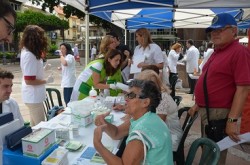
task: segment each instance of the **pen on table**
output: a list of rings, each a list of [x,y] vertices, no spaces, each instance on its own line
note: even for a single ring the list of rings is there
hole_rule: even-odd
[[[116,104],[116,97],[114,101],[113,108]]]

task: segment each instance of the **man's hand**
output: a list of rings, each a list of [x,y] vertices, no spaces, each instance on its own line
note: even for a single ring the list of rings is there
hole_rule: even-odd
[[[239,135],[238,130],[237,122],[227,122],[226,126],[226,130],[225,130],[227,135],[231,138],[230,139],[236,142],[240,141],[240,139],[238,135]]]
[[[188,111],[189,115],[193,117],[195,113],[196,112],[200,109],[199,108],[197,104],[193,105]]]

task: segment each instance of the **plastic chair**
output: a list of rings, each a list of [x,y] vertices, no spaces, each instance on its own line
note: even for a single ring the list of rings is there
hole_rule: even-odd
[[[178,107],[183,98],[180,96],[174,96],[173,99],[176,103]]]
[[[57,97],[57,99],[58,106],[63,106],[61,96],[61,94],[59,90],[54,88],[46,88],[46,98],[44,102],[44,108],[46,116],[47,118],[48,111],[54,107],[55,106],[53,96],[55,93]],[[48,121],[48,118],[47,119]]]
[[[183,134],[178,147],[177,150],[178,151],[173,151],[173,158],[177,165],[183,165],[185,163],[184,148],[184,144],[189,131],[193,123],[196,119],[198,117],[198,113],[196,112],[192,118],[187,112],[186,116],[184,123],[182,127],[183,131]],[[185,108],[181,108],[178,112],[179,119],[181,117],[182,113],[186,111],[186,112],[188,111],[189,107],[183,107]],[[180,110],[180,114],[179,112]]]
[[[207,138],[199,138],[194,141],[191,146],[188,153],[185,165],[192,165],[194,159],[198,149],[200,147],[202,148],[202,152],[200,160],[199,165],[217,165],[218,162],[220,157],[220,151],[219,147],[216,143],[211,140]]]

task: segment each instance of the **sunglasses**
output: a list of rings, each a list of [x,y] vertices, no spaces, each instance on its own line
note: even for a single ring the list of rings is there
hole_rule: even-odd
[[[9,30],[8,35],[14,34],[13,33],[15,30],[15,28],[13,24],[11,24],[9,20],[4,17],[2,17],[4,21],[8,24],[8,32]]]
[[[126,94],[125,93],[125,98],[129,99],[140,98],[138,99],[143,99],[147,98],[147,97],[135,94],[136,93],[131,92]]]

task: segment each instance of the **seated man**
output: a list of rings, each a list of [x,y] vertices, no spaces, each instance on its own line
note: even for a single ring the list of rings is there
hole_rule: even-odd
[[[11,97],[10,99],[10,95],[12,92],[12,88],[13,84],[12,81],[14,77],[14,75],[10,72],[6,70],[0,69],[0,113],[12,112],[14,117],[14,119],[19,119],[20,121],[20,125],[24,125],[24,121],[19,110],[19,107],[15,100],[14,101]]]

